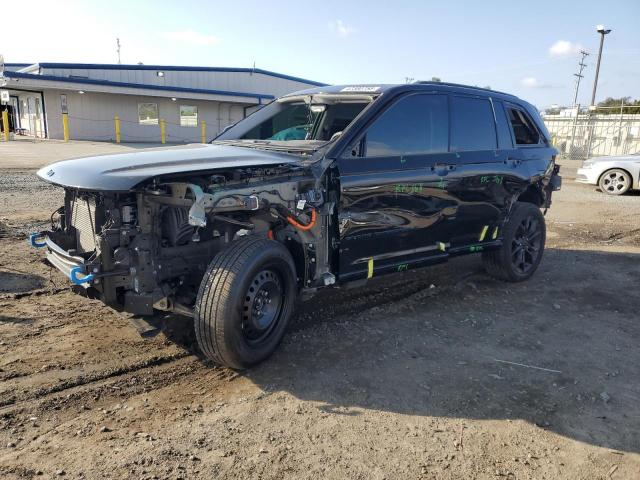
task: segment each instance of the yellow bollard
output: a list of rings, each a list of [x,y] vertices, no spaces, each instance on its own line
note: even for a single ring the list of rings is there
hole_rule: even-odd
[[[2,111],[2,117],[3,129],[4,137],[5,141],[9,141],[10,138],[9,125],[8,111],[6,109]]]
[[[206,121],[202,120],[201,123],[201,143],[206,143]]]
[[[67,142],[69,141],[69,125],[68,114],[63,112],[62,117],[63,125],[63,129],[64,141]]]
[[[166,143],[165,121],[164,119],[160,119],[160,127],[161,139],[161,143],[164,144]]]
[[[121,142],[121,138],[120,121],[119,116],[116,115],[114,118],[115,136],[116,143],[120,143]]]

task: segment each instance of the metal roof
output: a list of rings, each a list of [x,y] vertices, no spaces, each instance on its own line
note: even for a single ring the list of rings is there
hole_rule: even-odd
[[[174,71],[191,71],[214,72],[247,73],[261,74],[316,86],[324,86],[328,84],[293,76],[256,68],[215,67],[189,66],[159,65],[119,64],[104,64],[82,63],[61,63],[41,62],[34,64],[25,64],[25,66],[33,65],[37,65],[41,68],[82,69],[113,70],[151,70]]]
[[[254,98],[260,100],[264,99],[271,100],[275,98],[273,95],[261,93],[247,92],[242,92],[208,89],[172,86],[165,86],[150,84],[133,83],[83,78],[25,73],[19,72],[5,71],[4,76],[8,78],[27,79],[35,81],[53,81],[80,84],[95,85],[100,85],[114,87],[131,88],[151,90],[193,93]]]

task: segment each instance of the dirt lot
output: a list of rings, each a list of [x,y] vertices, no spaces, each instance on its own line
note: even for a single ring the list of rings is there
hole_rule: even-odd
[[[405,479],[409,478],[640,479],[640,194],[613,199],[572,181],[577,164],[564,164],[565,183],[548,214],[548,249],[538,274],[529,282],[514,285],[488,279],[476,257],[461,258],[444,265],[372,281],[368,289],[328,291],[301,305],[281,348],[270,361],[244,374],[209,365],[199,357],[189,325],[176,317],[166,317],[166,331],[152,339],[141,339],[125,319],[98,303],[71,294],[65,278],[42,263],[42,254],[28,247],[23,237],[46,219],[62,198],[58,192],[35,179],[33,169],[53,159],[134,147],[74,143],[45,145],[17,142],[0,148],[0,478],[207,478]]]

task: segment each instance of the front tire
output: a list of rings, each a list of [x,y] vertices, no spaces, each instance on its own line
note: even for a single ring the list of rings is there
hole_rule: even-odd
[[[626,171],[619,169],[610,169],[602,174],[599,180],[599,187],[603,193],[611,195],[623,195],[630,190],[632,181],[631,176]]]
[[[257,364],[269,357],[276,349],[284,334],[295,303],[297,288],[294,262],[288,250],[280,243],[260,237],[248,237],[234,242],[231,246],[214,257],[201,283],[196,301],[194,320],[197,341],[204,355],[218,364],[241,370]]]
[[[519,282],[530,278],[536,271],[542,258],[546,239],[546,229],[545,220],[539,208],[534,204],[522,202],[517,202],[514,206],[503,231],[503,243],[499,249],[483,252],[483,261],[485,269],[491,276],[498,279],[511,282]]]

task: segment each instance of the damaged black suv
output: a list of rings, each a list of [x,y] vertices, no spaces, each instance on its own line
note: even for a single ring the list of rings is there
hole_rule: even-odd
[[[421,82],[407,85],[322,87],[283,96],[226,130],[209,144],[189,145],[57,162],[37,172],[41,178],[65,188],[65,204],[54,212],[52,230],[31,234],[31,245],[45,248],[48,261],[68,276],[86,295],[100,299],[114,309],[143,316],[159,311],[170,311],[193,318],[197,339],[205,356],[232,368],[246,368],[269,357],[280,343],[299,295],[437,263],[457,255],[481,252],[488,274],[510,282],[528,279],[539,266],[545,243],[545,223],[541,210],[550,207],[552,191],[561,187],[550,137],[534,107],[511,95],[484,89],[443,83]]]

